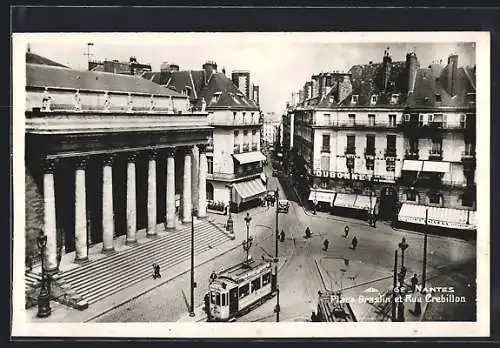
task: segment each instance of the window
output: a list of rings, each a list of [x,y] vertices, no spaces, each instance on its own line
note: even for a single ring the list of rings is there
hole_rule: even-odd
[[[349,122],[349,124],[350,126],[354,126],[355,124],[356,115],[354,114],[349,114],[348,116]]]
[[[374,156],[375,154],[375,135],[367,135],[366,138],[366,154]]]
[[[441,204],[441,195],[436,193],[429,193],[428,196],[429,204]]]
[[[214,94],[211,102],[216,103],[218,102],[221,95],[221,92],[218,92],[214,93]]]
[[[221,304],[222,306],[226,306],[226,294],[221,294]]]
[[[240,299],[248,295],[249,293],[249,284],[247,283],[239,288],[239,297]]]
[[[324,152],[330,152],[330,135],[328,134],[323,134],[322,137],[322,147],[321,151]]]
[[[346,153],[351,154],[355,154],[355,135],[348,135],[347,138],[347,144]]]
[[[377,102],[377,96],[375,95],[374,94],[371,98],[371,105],[375,105]]]
[[[358,97],[360,96],[356,95],[352,95],[351,103],[354,104],[358,103]]]
[[[233,112],[233,116],[234,120],[235,120],[237,116],[237,112]]]
[[[473,207],[474,201],[474,196],[469,192],[467,192],[463,194],[461,198],[462,198],[462,206],[467,207]]]
[[[396,147],[396,135],[387,135],[387,147],[388,151],[390,149],[395,151]]]
[[[416,191],[412,190],[408,190],[406,193],[406,199],[407,201],[411,201],[416,202],[417,198]]]
[[[239,135],[239,131],[238,130],[234,131],[235,144],[236,143]]]
[[[368,114],[368,122],[369,126],[375,126],[375,114]]]
[[[251,292],[253,292],[261,288],[261,279],[260,277],[256,279],[251,282]]]
[[[220,295],[218,292],[216,295],[216,303],[214,304],[219,305],[221,304],[221,300]]]
[[[442,149],[442,139],[438,138],[433,138],[432,140],[431,149],[431,153],[434,154],[440,154]]]
[[[331,120],[330,116],[331,118],[330,114],[324,114],[324,121],[326,125],[330,125]]]
[[[216,293],[212,292],[211,293],[211,303],[214,304],[216,303]]]
[[[207,155],[207,173],[209,174],[213,174],[213,157],[208,157]]]
[[[436,102],[440,102],[442,101],[441,94],[437,93],[435,95]]]
[[[466,128],[466,115],[460,115],[460,128]]]
[[[389,114],[389,126],[391,127],[395,127],[396,123],[396,115],[394,114]],[[408,122],[409,120],[409,116],[407,113],[404,117],[408,116]],[[407,121],[406,118],[405,119],[405,121]]]
[[[262,287],[265,286],[270,283],[271,275],[270,273],[267,273],[262,276]]]
[[[395,104],[397,103],[399,98],[399,94],[392,94],[391,97],[391,104]]]

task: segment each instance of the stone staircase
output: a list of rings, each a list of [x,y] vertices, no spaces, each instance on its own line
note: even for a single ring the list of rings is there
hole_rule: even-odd
[[[142,241],[130,249],[115,253],[103,258],[85,263],[73,269],[59,273],[53,278],[63,285],[73,301],[86,302],[90,305],[104,298],[114,294],[134,284],[152,276],[152,263],[160,264],[162,274],[171,267],[189,259],[190,251],[191,225],[186,225],[155,239],[150,239]],[[208,219],[195,222],[195,255],[209,250],[227,242],[231,239],[224,231],[223,226]]]

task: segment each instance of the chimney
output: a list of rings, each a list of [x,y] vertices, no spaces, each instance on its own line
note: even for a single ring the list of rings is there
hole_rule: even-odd
[[[413,93],[416,80],[416,77],[417,71],[419,67],[419,63],[416,55],[415,52],[410,52],[406,54],[406,68],[408,80],[408,84],[407,89],[408,94]]]
[[[31,48],[30,44],[27,44],[27,53],[31,53]]]
[[[213,73],[217,71],[217,66],[216,62],[212,61],[208,61],[204,64],[203,64],[202,68],[205,72],[205,77],[208,82],[209,77],[210,78]]]
[[[388,46],[384,53],[383,60],[382,82],[382,87],[385,92],[387,90],[391,69],[392,59],[390,55],[389,54],[389,48]]]
[[[175,64],[170,64],[169,67],[170,72],[179,71],[179,65]]]
[[[226,71],[224,66],[222,69],[222,73],[225,75],[226,75]]]
[[[351,75],[349,74],[339,74],[338,77],[338,102],[342,102],[344,100],[351,94],[352,94],[352,90]]]
[[[458,61],[458,55],[454,54],[453,54],[448,57],[447,76],[447,90],[450,95],[453,96],[456,94],[457,80],[456,82],[457,77]]]

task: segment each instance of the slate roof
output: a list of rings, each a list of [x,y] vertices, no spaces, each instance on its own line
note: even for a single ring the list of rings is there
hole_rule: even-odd
[[[138,76],[132,76],[102,72],[84,71],[76,70],[54,66],[34,64],[26,64],[26,86],[35,87],[56,87],[73,89],[103,91],[151,94],[162,96],[166,96],[183,97],[180,93],[168,89]]]
[[[51,66],[55,66],[67,68],[69,67],[44,57],[30,52],[26,52],[26,63],[29,64],[47,65]]]

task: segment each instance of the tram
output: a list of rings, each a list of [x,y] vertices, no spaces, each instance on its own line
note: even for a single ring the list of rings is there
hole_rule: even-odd
[[[342,298],[341,293],[331,291],[323,292],[319,291],[318,294],[318,300],[317,313],[313,313],[313,318],[311,318],[312,321],[323,322],[356,322],[357,320],[349,302]]]
[[[276,294],[276,276],[273,272],[273,268],[270,262],[259,260],[252,260],[250,261],[241,263],[219,273],[215,279],[209,284],[209,321],[230,321],[247,313],[251,310],[265,302]]]

